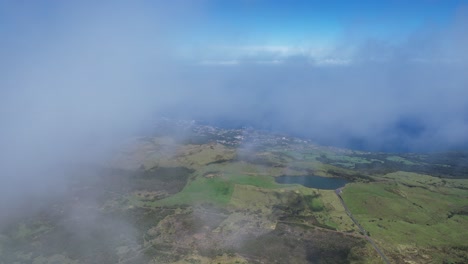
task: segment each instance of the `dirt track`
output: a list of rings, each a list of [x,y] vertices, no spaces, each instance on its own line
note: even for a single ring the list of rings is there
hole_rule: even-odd
[[[377,252],[381,257],[383,261],[387,264],[391,264],[385,255],[375,243],[367,234],[367,232],[358,222],[353,216],[348,208],[345,203],[341,196],[341,193],[344,187],[335,190],[335,192],[344,208],[347,214],[360,230],[361,232],[364,236],[371,244]]]

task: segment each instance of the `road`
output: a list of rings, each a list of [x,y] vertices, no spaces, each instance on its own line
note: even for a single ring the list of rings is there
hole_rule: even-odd
[[[380,250],[373,240],[367,235],[367,231],[363,228],[353,216],[348,208],[345,203],[341,196],[342,191],[344,187],[335,190],[335,192],[339,199],[346,212],[351,219],[354,223],[360,230],[362,234],[363,234],[367,241],[369,241],[376,251],[381,257],[383,261],[387,264],[391,264],[387,258],[384,253]]]

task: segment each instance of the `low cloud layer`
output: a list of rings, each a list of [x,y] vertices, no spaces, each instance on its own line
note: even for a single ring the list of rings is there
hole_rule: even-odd
[[[468,89],[468,78],[466,74],[468,67],[468,31],[467,8],[461,6],[448,26],[427,23],[404,39],[397,41],[362,37],[357,39],[346,35],[337,43],[324,50],[279,46],[215,46],[213,54],[196,66],[183,68],[185,87],[191,86],[189,100],[182,100],[190,115],[201,119],[230,120],[311,138],[323,144],[329,144],[361,149],[392,151],[434,151],[464,149],[468,146]]]
[[[36,195],[55,194],[65,191],[64,169],[71,163],[101,163],[111,155],[113,148],[144,125],[143,121],[155,115],[162,104],[167,102],[164,95],[171,92],[168,79],[172,66],[170,56],[167,52],[171,35],[170,29],[176,30],[181,25],[169,19],[167,11],[173,10],[173,15],[186,13],[175,3],[162,11],[161,5],[129,4],[123,2],[107,3],[22,3],[7,1],[0,5],[1,29],[0,51],[2,59],[0,63],[0,122],[2,128],[0,132],[1,196],[0,209],[19,206],[13,200],[29,201]],[[8,215],[8,211],[0,210],[0,216]]]
[[[290,133],[313,139],[319,143],[364,149],[402,151],[449,150],[468,147],[468,11],[462,6],[449,26],[426,25],[403,41],[396,43],[386,40],[361,37],[357,40],[346,36],[325,51],[317,51],[307,47],[280,47],[262,46],[214,48],[210,45],[193,47],[194,54],[187,56],[179,49],[186,33],[195,28],[205,14],[203,6],[175,2],[170,5],[159,3],[128,2],[65,4],[24,4],[11,1],[1,3],[0,78],[0,137],[1,181],[0,194],[10,200],[32,190],[42,193],[55,190],[61,175],[53,172],[58,164],[91,161],[107,157],[116,144],[143,126],[149,120],[160,115],[244,125]]]

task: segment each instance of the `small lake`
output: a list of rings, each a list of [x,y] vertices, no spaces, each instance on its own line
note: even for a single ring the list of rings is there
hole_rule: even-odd
[[[280,176],[275,178],[275,182],[282,184],[300,184],[306,187],[319,189],[332,190],[342,187],[350,181],[342,178],[333,178],[317,176],[313,175],[299,176],[288,176]]]

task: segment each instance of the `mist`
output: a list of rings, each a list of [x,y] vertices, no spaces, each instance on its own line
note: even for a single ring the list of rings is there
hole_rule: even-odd
[[[31,202],[66,193],[70,178],[63,176],[71,170],[70,164],[105,163],[128,138],[136,135],[156,118],[163,116],[242,125],[309,138],[320,144],[375,151],[439,151],[467,149],[468,142],[468,9],[461,6],[448,27],[427,23],[404,39],[396,43],[389,40],[350,34],[360,30],[351,25],[339,40],[319,56],[306,49],[287,49],[238,47],[217,45],[195,45],[189,48],[190,57],[181,52],[180,43],[190,37],[187,32],[203,26],[207,3],[190,4],[186,2],[125,2],[39,3],[7,1],[0,4],[0,140],[0,220],[12,215],[15,210]]]
[[[67,164],[103,160],[111,148],[124,137],[128,137],[153,110],[150,106],[157,105],[160,97],[151,98],[150,88],[160,86],[157,81],[164,82],[159,78],[150,83],[148,76],[160,70],[167,60],[164,54],[165,39],[163,31],[159,25],[165,19],[158,17],[149,24],[148,11],[143,6],[122,4],[108,5],[102,4],[68,4],[48,3],[41,7],[37,4],[4,2],[1,9],[4,23],[1,52],[4,58],[1,63],[1,125],[2,195],[14,199],[27,193],[33,195],[36,191],[41,194],[59,191],[63,185],[59,183],[63,177],[57,170]],[[10,204],[9,200],[2,199],[2,207]],[[155,37],[147,37],[147,32],[152,32]]]
[[[190,94],[190,100],[184,103],[185,107],[191,107],[187,112],[201,119],[230,120],[241,124],[246,123],[265,129],[286,132],[312,139],[319,143],[364,150],[401,152],[410,151],[437,151],[467,149],[467,89],[468,79],[466,73],[467,69],[467,9],[461,7],[450,26],[445,28],[428,22],[404,39],[398,42],[375,38],[351,38],[345,34],[340,42],[322,54],[314,55],[312,51],[272,47],[244,47],[250,51],[239,54],[239,49],[228,47],[221,48],[226,57],[219,57],[219,47],[214,54],[215,58],[204,61],[199,65],[185,69],[185,75],[190,77],[189,83],[196,84]],[[351,24],[349,32],[355,32]]]

